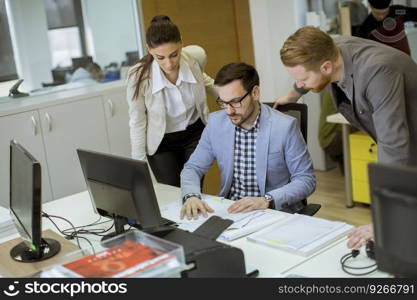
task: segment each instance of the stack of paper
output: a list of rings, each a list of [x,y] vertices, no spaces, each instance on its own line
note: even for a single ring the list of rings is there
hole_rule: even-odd
[[[0,206],[0,239],[5,238],[13,234],[17,231],[15,226],[10,215],[10,211],[7,208]]]
[[[161,213],[163,217],[171,220],[177,223],[180,229],[186,230],[192,232],[200,226],[209,218],[214,215],[226,219],[231,219],[234,223],[221,234],[220,239],[226,240],[230,241],[257,231],[277,222],[281,221],[290,216],[288,214],[276,211],[268,210],[257,210],[245,213],[228,213],[227,209],[233,202],[216,197],[205,197],[204,199],[207,203],[214,211],[214,213],[209,213],[207,219],[200,215],[197,220],[180,219],[180,212],[182,204],[178,202],[165,206],[161,207]]]
[[[328,245],[346,234],[354,228],[352,226],[342,222],[336,222],[303,215],[297,215],[285,222],[280,224],[270,226],[258,232],[251,235],[247,238],[248,240],[284,250],[297,254],[308,256]]]

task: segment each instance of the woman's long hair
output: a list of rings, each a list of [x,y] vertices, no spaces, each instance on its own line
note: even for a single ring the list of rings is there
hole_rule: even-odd
[[[176,24],[173,23],[168,16],[164,15],[158,15],[153,18],[146,32],[146,43],[149,48],[154,48],[166,43],[177,43],[181,41],[181,37],[180,32]],[[141,84],[143,80],[149,78],[150,68],[153,61],[152,55],[148,53],[144,57],[139,60],[139,64],[131,71],[129,75],[129,79],[133,76],[135,83],[135,89],[132,100],[136,100],[139,94],[140,83]]]

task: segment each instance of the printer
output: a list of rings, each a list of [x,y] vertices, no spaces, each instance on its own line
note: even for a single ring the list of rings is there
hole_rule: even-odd
[[[246,277],[246,273],[244,255],[241,249],[224,244],[216,241],[217,237],[229,226],[233,223],[231,220],[223,219],[214,215],[193,232],[189,232],[172,226],[163,226],[147,232],[149,233],[175,243],[182,245],[184,249],[186,263],[188,268],[181,273],[183,278],[233,277],[241,278]]]

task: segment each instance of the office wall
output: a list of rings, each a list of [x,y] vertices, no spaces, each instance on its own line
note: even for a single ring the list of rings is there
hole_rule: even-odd
[[[248,0],[214,0],[210,1],[202,0],[142,0],[143,23],[145,32],[153,16],[160,14],[165,14],[169,16],[173,22],[179,26],[183,40],[184,45],[196,44],[201,46],[206,50],[208,59],[206,69],[207,73],[214,76],[221,66],[227,63],[239,60],[245,61],[249,63],[253,63],[253,50]]]
[[[284,0],[280,1],[270,0],[249,0],[255,58],[255,64],[261,79],[261,99],[265,102],[273,102],[276,97],[284,95],[294,83],[280,60],[280,49],[287,38],[299,28],[305,25],[305,14],[308,7],[307,0]],[[309,113],[308,116],[308,138],[307,145],[313,161],[314,168],[320,170],[326,170],[331,166],[319,144],[318,137],[318,128],[320,113],[320,94],[309,93],[300,100],[307,104]]]
[[[102,67],[112,62],[120,63],[126,59],[126,52],[139,50],[136,35],[136,24],[134,16],[136,12],[132,0],[83,0],[82,5],[88,43],[89,53],[91,53],[95,61]]]
[[[261,78],[261,99],[266,102],[272,102],[276,97],[285,93],[289,88],[293,82],[281,63],[279,55],[280,48],[285,40],[291,34],[299,27],[297,21],[302,19],[298,13],[297,8],[297,1],[290,1],[286,0],[282,1],[266,0],[249,0],[252,28],[254,49],[255,63]]]
[[[21,90],[26,91],[42,87],[42,82],[52,82],[52,77],[51,71],[52,65],[47,32],[46,12],[43,0],[33,0],[29,1],[23,0],[7,0],[6,5],[13,48],[17,72],[19,77],[25,79]]]

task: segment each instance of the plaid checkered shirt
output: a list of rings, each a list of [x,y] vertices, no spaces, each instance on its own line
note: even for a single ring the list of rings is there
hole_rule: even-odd
[[[247,130],[240,127],[235,126],[234,156],[233,179],[230,192],[229,199],[234,200],[238,200],[244,197],[259,197],[261,196],[257,181],[256,172],[256,145],[257,135],[259,128],[260,111],[251,129]]]

